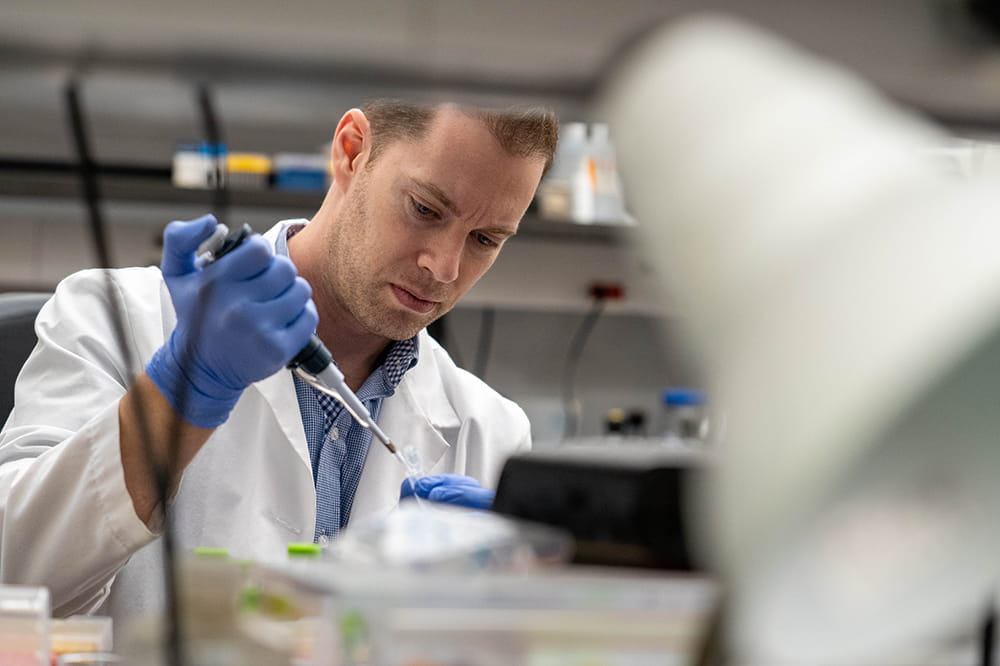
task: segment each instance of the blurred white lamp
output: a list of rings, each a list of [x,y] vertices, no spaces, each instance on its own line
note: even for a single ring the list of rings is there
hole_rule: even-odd
[[[720,443],[725,461],[716,483],[702,490],[707,548],[734,590],[732,649],[748,663],[879,663],[939,638],[979,611],[990,593],[1000,556],[1000,193],[945,179],[920,152],[945,141],[936,131],[893,107],[852,76],[744,24],[708,15],[679,22],[645,40],[610,83],[603,102],[620,155],[629,204],[638,217],[648,257],[661,269],[668,292],[683,309],[690,348],[702,361],[716,403],[727,413],[727,441]]]

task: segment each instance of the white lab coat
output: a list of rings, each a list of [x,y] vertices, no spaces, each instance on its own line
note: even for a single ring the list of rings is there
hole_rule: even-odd
[[[119,617],[161,607],[163,582],[160,541],[135,514],[124,483],[119,454],[117,405],[127,386],[176,325],[174,311],[158,268],[83,271],[65,279],[37,317],[36,330],[39,341],[16,382],[16,404],[0,437],[0,582],[44,585],[50,588],[54,615],[97,612]],[[267,561],[283,558],[287,542],[312,540],[315,520],[315,494],[308,450],[291,373],[284,370],[247,388],[225,425],[219,427],[186,470],[173,504],[178,553],[200,546],[226,547],[236,557]],[[493,485],[507,456],[530,447],[529,422],[521,409],[454,364],[445,350],[424,331],[419,334],[419,360],[383,405],[378,423],[396,441],[417,446],[427,473],[455,472],[472,476]],[[388,512],[396,506],[404,468],[375,442],[369,450],[352,509],[351,521]],[[118,342],[108,303],[112,296],[125,317],[126,349]],[[284,223],[267,232],[272,241]]]

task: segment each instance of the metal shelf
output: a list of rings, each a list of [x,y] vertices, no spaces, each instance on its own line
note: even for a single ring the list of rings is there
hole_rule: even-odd
[[[170,166],[120,165],[99,165],[95,168],[102,201],[147,202],[161,204],[203,204],[209,208],[213,202],[214,191],[177,188],[170,182]],[[81,200],[81,183],[74,164],[67,162],[16,160],[0,160],[0,196],[45,200]],[[518,236],[566,242],[577,242],[621,245],[630,242],[634,229],[623,225],[585,224],[539,218],[533,206],[522,222]],[[272,208],[285,214],[292,212],[308,217],[316,211],[322,202],[325,193],[320,191],[290,191],[270,189],[227,189],[227,204],[232,207]]]
[[[97,175],[102,199],[118,201],[144,201],[160,203],[212,203],[213,190],[184,189],[174,187],[170,181],[170,167],[112,165],[97,168]],[[0,162],[0,196],[14,196],[40,198],[81,198],[80,181],[72,164],[52,163],[37,163],[33,168],[4,168],[8,163]],[[324,193],[274,190],[247,190],[231,189],[226,191],[231,206],[253,206],[315,210],[321,203]]]

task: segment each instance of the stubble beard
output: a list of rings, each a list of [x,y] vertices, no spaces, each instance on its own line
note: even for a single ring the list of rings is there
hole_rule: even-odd
[[[329,269],[326,275],[326,289],[342,310],[350,314],[363,329],[372,334],[392,340],[408,340],[444,313],[434,312],[424,317],[412,313],[407,315],[385,301],[393,298],[385,278],[371,274],[366,258],[374,255],[351,250],[370,248],[372,241],[365,234],[365,230],[370,228],[367,191],[367,183],[361,181],[346,206],[342,217],[331,227],[330,236],[327,240]]]

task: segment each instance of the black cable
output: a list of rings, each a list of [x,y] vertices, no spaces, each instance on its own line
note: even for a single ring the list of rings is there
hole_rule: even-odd
[[[212,211],[219,223],[226,223],[229,200],[224,177],[225,169],[223,146],[225,145],[220,123],[217,116],[209,87],[201,83],[196,90],[197,101],[201,119],[204,137],[214,157],[215,171],[212,177]]]
[[[980,644],[981,666],[994,666],[995,635],[996,631],[996,623],[997,615],[994,601],[992,599],[983,622],[980,636],[981,642]]]
[[[165,570],[164,575],[165,599],[168,616],[168,639],[163,646],[166,663],[172,666],[183,666],[177,591],[174,564],[173,537],[167,503],[169,491],[169,469],[158,466],[150,442],[150,427],[144,411],[140,408],[133,411],[133,416],[139,431],[149,472],[154,481],[158,498],[164,517],[164,534],[163,538]],[[99,190],[87,139],[85,120],[79,93],[79,83],[74,76],[68,80],[65,89],[65,100],[78,161],[81,187],[98,255],[103,268],[111,269],[106,229],[101,211]],[[110,275],[105,274],[105,287],[115,344],[123,353],[123,382],[130,383],[135,374],[128,351],[131,347],[126,340],[124,317]]]
[[[483,307],[481,314],[479,336],[479,342],[475,359],[474,373],[481,379],[485,380],[486,371],[491,350],[495,326],[495,309],[491,307]]]
[[[79,96],[79,87],[76,79],[71,79],[67,84],[64,92],[71,133],[77,156],[76,169],[81,185],[81,192],[88,216],[92,239],[97,257],[98,267],[105,268],[112,267],[106,227],[99,202],[100,198],[95,165],[90,149]]]
[[[727,663],[725,639],[727,634],[726,627],[726,615],[728,611],[728,606],[725,596],[721,596],[704,621],[704,629],[697,648],[693,666],[723,666]]]
[[[600,297],[595,297],[590,310],[582,321],[576,332],[568,350],[562,384],[565,420],[563,435],[563,440],[576,436],[578,431],[581,418],[580,409],[575,397],[575,380],[579,361],[588,338],[596,323],[604,311],[605,299]]]
[[[169,510],[170,481],[180,471],[179,458],[183,427],[179,415],[171,425],[168,441],[168,448],[163,466],[157,470],[158,499],[163,512],[164,527],[161,539],[163,548],[165,585],[168,591],[167,608],[167,628],[164,648],[168,655],[168,666],[183,666],[190,661],[185,650],[187,643],[181,620],[183,608],[178,584],[179,574],[176,552],[175,512]],[[191,331],[200,332],[207,311],[203,304],[211,302],[216,285],[210,281],[200,299],[195,301],[191,314]],[[190,384],[183,384],[175,396],[176,402],[175,411],[178,415],[186,413],[186,407],[195,390]],[[183,376],[188,376],[187,370],[195,363],[190,347],[182,347],[177,362]],[[249,225],[243,224],[241,240],[252,233]],[[146,446],[146,452],[152,461],[154,453]],[[150,462],[151,466],[156,467],[155,462]]]

